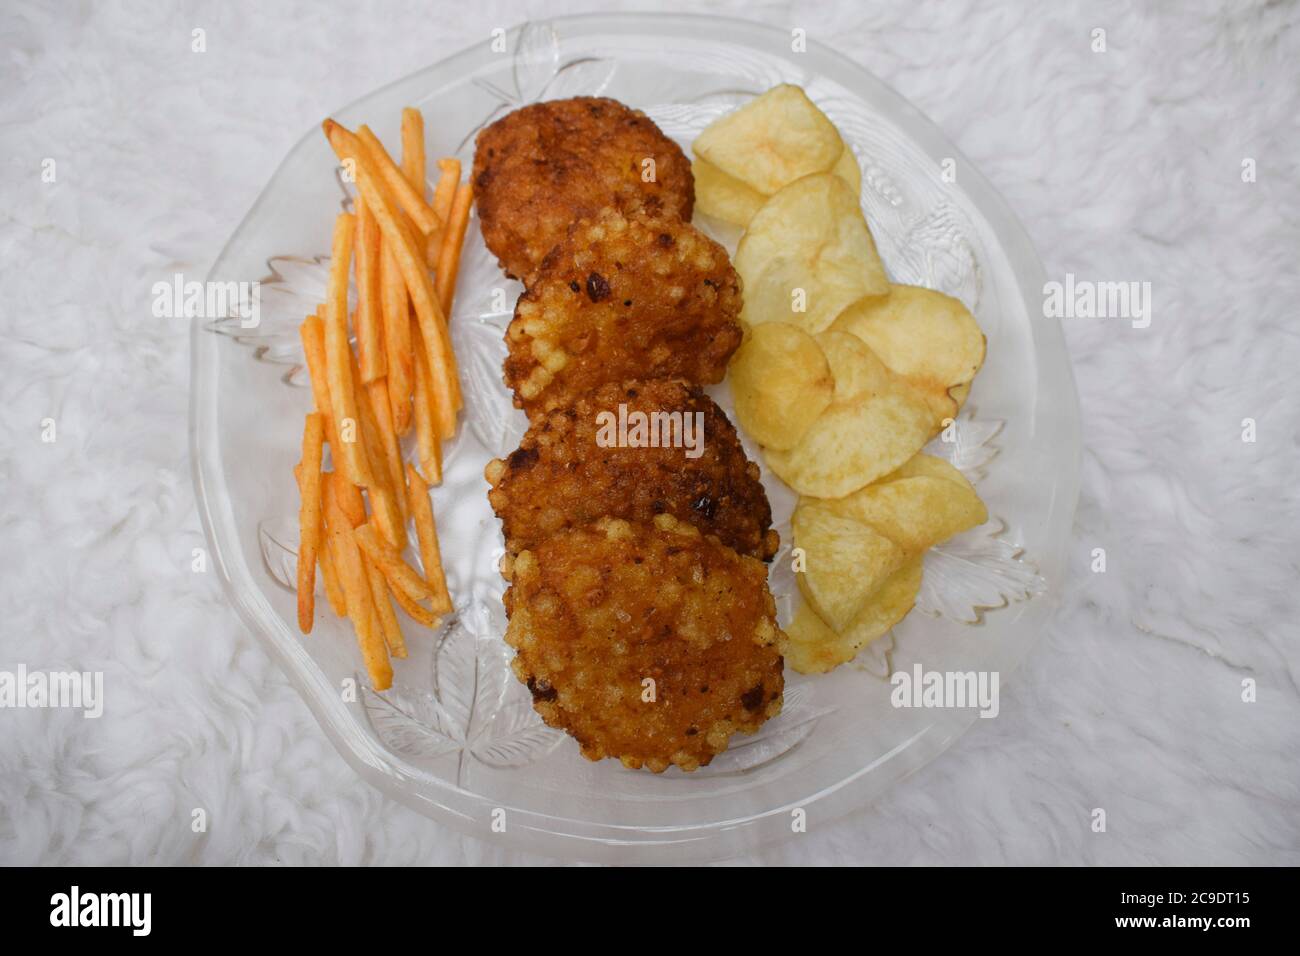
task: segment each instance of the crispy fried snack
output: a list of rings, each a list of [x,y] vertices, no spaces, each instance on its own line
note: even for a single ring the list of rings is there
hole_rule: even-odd
[[[513,454],[489,463],[484,473],[492,488],[488,496],[503,526],[509,552],[533,548],[562,528],[589,524],[605,516],[647,522],[659,514],[669,514],[751,557],[769,561],[780,541],[771,527],[771,510],[756,465],[747,458],[731,423],[719,407],[699,389],[679,381],[655,380],[604,385],[568,406],[537,418]],[[620,416],[628,426],[622,436],[617,433]],[[620,438],[636,442],[637,448],[619,445]],[[640,422],[649,427],[638,434]]]
[[[680,148],[642,113],[611,99],[583,97],[532,104],[509,114],[478,133],[472,174],[484,239],[508,274],[525,280],[574,222],[607,207],[691,219],[694,200],[694,184],[690,164]]]
[[[547,723],[574,735],[588,760],[616,757],[626,766],[660,772],[673,764],[688,772],[706,764],[726,748],[733,732],[751,733],[781,710],[784,687],[774,602],[766,584],[766,567],[669,516],[660,514],[651,524],[604,519],[591,526],[567,529],[502,563],[512,584],[504,599],[510,620],[505,640],[517,650],[512,669],[533,695],[535,708]]]
[[[533,417],[603,383],[627,379],[680,378],[697,385],[721,381],[730,357],[740,344],[742,333],[738,320],[742,300],[740,282],[724,248],[681,220],[606,210],[572,227],[567,238],[548,255],[529,289],[519,299],[505,339],[510,353],[504,365],[505,383],[515,391],[515,403]]]

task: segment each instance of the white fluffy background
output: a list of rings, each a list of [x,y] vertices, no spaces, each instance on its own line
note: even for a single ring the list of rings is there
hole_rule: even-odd
[[[1300,10],[1292,3],[1098,5],[919,3],[766,4],[734,1],[715,8],[805,30],[879,74],[932,117],[1005,196],[1027,226],[1051,276],[1152,282],[1156,315],[1145,332],[1117,320],[1066,323],[1081,398],[1087,447],[1068,608],[1003,694],[1001,719],[980,722],[947,753],[873,806],[745,862],[1300,864],[1300,698],[1297,398],[1300,219]],[[149,284],[176,271],[201,276],[291,144],[331,109],[523,18],[581,10],[576,3],[222,3],[170,11],[163,5],[5,3],[0,33],[0,667],[104,670],[110,700],[100,721],[61,711],[0,711],[0,863],[540,863],[457,835],[379,796],[336,755],[295,693],[227,605],[213,577],[189,572],[190,549],[202,543],[186,460],[188,329],[151,318]],[[190,833],[191,808],[208,808],[209,833]],[[1108,573],[1088,572],[1091,548],[1107,548]],[[207,54],[190,53],[190,30],[207,29]],[[1258,703],[1240,702],[1242,677],[1258,681]],[[58,184],[41,184],[42,158],[57,160]],[[1107,810],[1108,833],[1090,832],[1091,808]],[[1107,30],[1108,53],[1090,51],[1092,28]],[[57,419],[57,443],[39,441],[44,417]],[[1258,182],[1241,182],[1242,158],[1257,159]],[[1244,417],[1258,420],[1258,442],[1240,441]]]

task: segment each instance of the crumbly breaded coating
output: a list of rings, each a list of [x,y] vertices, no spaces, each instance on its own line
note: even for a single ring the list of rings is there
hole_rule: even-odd
[[[665,514],[646,524],[606,518],[592,525],[561,530],[536,547],[503,560],[503,570],[512,583],[504,599],[510,620],[505,639],[517,652],[511,667],[533,694],[535,708],[547,723],[574,735],[588,760],[616,757],[627,767],[662,771],[672,764],[689,771],[706,764],[726,748],[733,732],[751,733],[781,710],[783,678],[775,605],[767,585],[765,566]]]
[[[574,224],[564,242],[551,251],[526,292],[519,299],[505,338],[510,353],[504,364],[505,383],[515,391],[515,403],[533,417],[603,383],[628,379],[681,378],[693,384],[714,384],[723,378],[728,360],[740,343],[741,282],[724,248],[684,221],[605,210],[591,219]]]
[[[489,463],[484,473],[492,487],[488,497],[502,524],[509,552],[528,550],[563,528],[586,525],[606,516],[645,522],[665,513],[694,526],[740,552],[767,561],[775,554],[780,538],[771,526],[771,511],[757,465],[748,459],[731,422],[717,405],[697,387],[672,379],[605,384],[571,404],[536,418],[514,453]],[[616,433],[620,419],[627,425],[623,437]]]
[[[563,237],[570,224],[607,207],[691,219],[695,190],[690,164],[680,148],[643,113],[608,98],[579,97],[529,105],[511,113],[481,131],[477,136],[473,170],[476,200],[485,243],[510,276],[525,280]]]

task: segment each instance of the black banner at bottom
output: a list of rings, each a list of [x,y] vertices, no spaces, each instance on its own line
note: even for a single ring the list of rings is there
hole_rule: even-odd
[[[694,878],[717,884],[719,871],[684,874],[597,873],[588,868],[541,876],[524,871],[439,873],[385,869],[17,869],[0,869],[0,916],[7,940],[75,934],[80,943],[194,939],[206,945],[245,941],[278,926],[298,942],[376,940],[428,926],[429,918],[462,921],[485,908],[509,914],[502,928],[553,934],[574,903],[583,902],[580,918],[586,935],[605,918],[625,929],[629,918],[653,932],[662,925],[663,904],[673,901],[689,922]],[[1285,928],[1282,908],[1294,893],[1294,869],[896,869],[817,875],[749,870],[755,889],[745,890],[746,871],[728,871],[726,891],[710,893],[713,915],[703,921],[715,933],[725,924],[715,904],[719,894],[733,915],[751,910],[820,932],[842,919],[841,928],[898,938],[920,931],[926,943],[983,936],[989,942],[1025,931],[1058,934],[1043,938],[1169,940],[1183,944],[1194,937],[1229,944],[1255,931]],[[742,938],[755,924],[741,919]]]

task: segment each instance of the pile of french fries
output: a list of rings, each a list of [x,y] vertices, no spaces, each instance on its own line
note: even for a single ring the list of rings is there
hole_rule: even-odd
[[[438,183],[427,200],[423,116],[411,107],[402,113],[400,166],[366,125],[352,131],[329,119],[322,127],[348,178],[356,182],[355,212],[339,214],[335,223],[326,301],[299,327],[313,394],[314,410],[305,417],[301,460],[294,470],[300,493],[297,606],[300,631],[311,633],[315,612],[315,568],[319,565],[329,607],[352,622],[373,689],[386,691],[392,684],[391,658],[408,656],[393,602],[415,621],[432,628],[451,608],[428,489],[441,482],[441,442],[454,437],[462,397],[447,324],[473,195],[470,183],[462,183],[459,160],[440,159]],[[404,560],[408,520],[414,524],[423,576]],[[414,429],[420,470],[403,461],[400,439]],[[356,280],[356,312],[348,316],[350,275]],[[330,445],[333,471],[322,472],[323,444]]]

